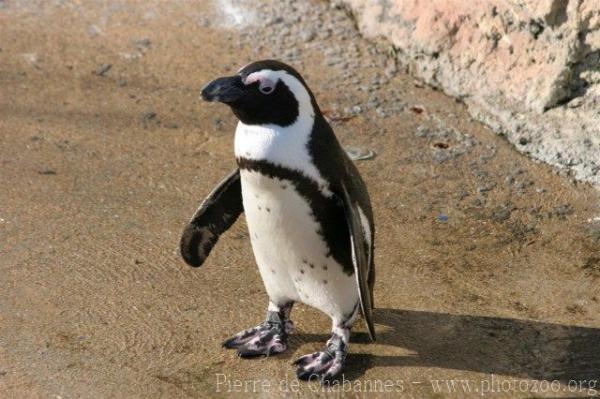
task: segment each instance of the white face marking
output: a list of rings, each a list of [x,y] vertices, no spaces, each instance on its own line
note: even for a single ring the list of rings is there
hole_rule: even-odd
[[[262,70],[248,75],[246,82],[264,81],[276,85],[278,81],[282,81],[294,95],[299,105],[298,117],[293,124],[283,127],[275,124],[249,125],[239,122],[235,133],[235,156],[253,160],[263,160],[301,172],[318,183],[323,194],[327,196],[333,195],[328,188],[328,184],[315,166],[308,150],[308,145],[314,121],[315,115],[310,96],[303,84],[291,75],[284,71]]]

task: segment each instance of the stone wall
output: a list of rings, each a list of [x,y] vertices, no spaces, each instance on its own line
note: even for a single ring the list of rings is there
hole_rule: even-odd
[[[517,148],[570,173],[576,178],[600,184],[600,0],[339,0],[353,12],[360,31],[369,38],[384,38],[393,44],[399,63],[427,83],[465,101],[473,116],[507,137]]]

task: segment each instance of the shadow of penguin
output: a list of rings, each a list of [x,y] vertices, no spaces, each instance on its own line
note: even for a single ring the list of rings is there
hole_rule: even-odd
[[[376,309],[375,322],[392,328],[378,334],[378,344],[400,347],[416,352],[417,356],[380,356],[364,354],[348,354],[346,378],[356,379],[369,369],[375,367],[433,367],[513,376],[519,378],[543,380],[556,380],[567,383],[572,379],[583,385],[595,388],[600,378],[600,329],[504,318],[449,314],[429,312],[391,309]],[[369,342],[366,333],[353,334],[353,340],[357,342]]]

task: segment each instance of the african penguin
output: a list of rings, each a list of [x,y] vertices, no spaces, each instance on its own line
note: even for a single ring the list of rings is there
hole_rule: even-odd
[[[286,351],[288,335],[293,329],[290,314],[294,302],[301,302],[320,310],[332,318],[332,334],[323,351],[305,355],[295,362],[297,376],[301,379],[317,378],[324,382],[333,380],[343,371],[351,328],[360,311],[365,319],[371,339],[375,339],[372,315],[375,275],[373,259],[374,237],[373,215],[367,190],[355,166],[342,148],[321,112],[311,91],[298,72],[284,63],[272,60],[253,62],[242,68],[235,76],[218,78],[202,88],[201,97],[207,101],[217,101],[228,105],[239,120],[235,134],[235,156],[238,168],[223,180],[203,202],[184,231],[181,241],[181,254],[187,263],[196,267],[202,264],[222,233],[230,227],[241,213],[245,212],[252,248],[269,300],[266,319],[262,324],[238,333],[224,342],[223,347],[235,349],[241,357],[268,356]]]

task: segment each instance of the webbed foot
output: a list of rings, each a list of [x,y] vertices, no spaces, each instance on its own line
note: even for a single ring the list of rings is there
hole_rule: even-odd
[[[319,380],[322,384],[334,382],[344,369],[346,354],[346,345],[340,336],[334,334],[328,342],[325,350],[306,355],[301,357],[294,362],[297,378],[303,380]]]
[[[287,342],[288,336],[293,330],[293,323],[288,318],[291,305],[279,311],[268,310],[267,318],[264,322],[257,326],[240,332],[223,342],[222,347],[229,349],[237,349],[238,356],[245,358],[249,358],[261,356],[269,356],[284,352],[287,348]]]

